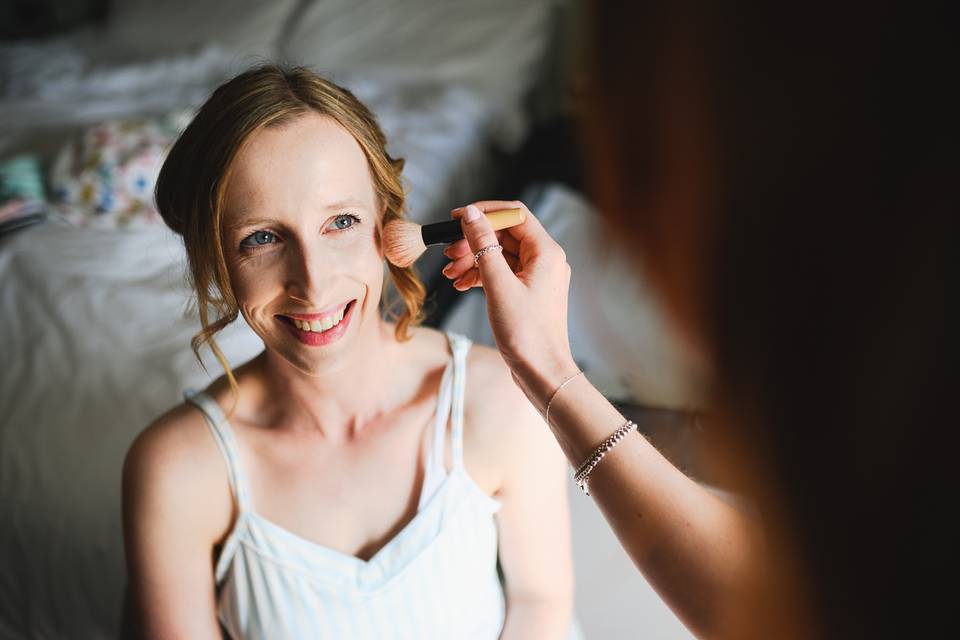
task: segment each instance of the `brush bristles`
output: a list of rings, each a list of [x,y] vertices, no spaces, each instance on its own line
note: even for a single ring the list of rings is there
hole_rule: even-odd
[[[412,222],[401,220],[395,220],[388,223],[383,229],[383,241],[384,253],[388,260],[398,267],[405,268],[413,264],[426,250],[426,246],[423,241],[421,230],[421,225]]]

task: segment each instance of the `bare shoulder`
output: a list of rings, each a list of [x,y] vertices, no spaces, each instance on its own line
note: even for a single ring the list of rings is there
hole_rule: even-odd
[[[147,519],[173,515],[189,519],[199,535],[210,536],[214,540],[229,526],[232,515],[232,507],[225,465],[200,411],[189,403],[182,403],[160,416],[144,429],[134,441],[127,453],[123,469],[124,518]]]
[[[467,363],[467,382],[465,398],[465,411],[474,417],[483,418],[485,423],[496,417],[513,416],[514,420],[521,419],[525,424],[539,420],[539,415],[514,381],[509,369],[496,349],[484,345],[474,344],[469,351]]]
[[[509,369],[496,349],[479,344],[473,344],[468,352],[464,404],[464,463],[468,472],[478,485],[489,494],[500,494],[521,468],[555,467],[558,471],[565,465],[565,459],[552,434],[540,415],[514,381]],[[447,336],[433,328],[417,327],[414,331],[415,352],[424,370],[442,369],[450,358]]]
[[[535,463],[559,467],[565,464],[562,453],[552,434],[540,415],[514,381],[510,371],[497,350],[483,345],[474,345],[469,352],[467,370],[464,406],[465,422],[465,456],[472,448],[481,458],[481,463],[496,468],[499,479],[498,488],[502,488],[519,466]]]
[[[170,474],[185,474],[200,473],[211,461],[215,462],[216,445],[207,432],[204,416],[194,406],[184,402],[168,411],[156,419],[139,434],[128,451],[125,463],[126,470],[134,474],[144,471],[152,471],[158,469],[169,469]]]
[[[123,473],[123,529],[129,592],[129,623],[145,637],[214,637],[217,628],[214,595],[214,552],[232,523],[232,505],[223,465],[217,461],[216,443],[208,433],[202,414],[190,405],[177,406],[155,420],[136,439],[127,453]]]

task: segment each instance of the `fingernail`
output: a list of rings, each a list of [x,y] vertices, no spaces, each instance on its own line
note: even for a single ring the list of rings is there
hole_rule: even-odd
[[[451,264],[446,265],[442,270],[443,275],[447,276],[449,275],[449,271],[453,263],[449,263]]]
[[[472,205],[466,207],[464,215],[464,219],[468,222],[472,222],[478,219],[482,215],[478,208]]]

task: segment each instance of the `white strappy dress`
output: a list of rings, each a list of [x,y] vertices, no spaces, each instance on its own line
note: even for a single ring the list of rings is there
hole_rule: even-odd
[[[483,492],[468,475],[463,464],[463,402],[467,352],[471,343],[465,337],[448,333],[452,355],[442,377],[432,444],[425,461],[425,475],[416,516],[368,561],[313,543],[257,515],[229,423],[212,397],[200,392],[185,390],[184,397],[202,410],[224,457],[239,514],[234,527],[225,542],[215,568],[219,621],[231,638],[307,639],[312,638],[454,640],[492,640],[499,636],[505,617],[505,598],[497,570],[497,531],[494,516],[501,504]],[[444,441],[449,417],[453,467],[448,473],[444,464]]]

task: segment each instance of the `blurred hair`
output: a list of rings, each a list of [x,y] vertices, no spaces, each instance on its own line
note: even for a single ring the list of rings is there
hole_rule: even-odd
[[[356,139],[367,158],[374,189],[384,213],[377,221],[377,242],[384,224],[404,216],[405,194],[400,180],[404,162],[387,154],[385,137],[373,114],[351,92],[304,68],[269,64],[248,70],[217,88],[172,147],[160,171],[156,187],[157,208],[167,225],[183,237],[202,330],[190,342],[199,361],[201,346],[208,345],[225,370],[234,393],[238,389],[233,373],[213,336],[237,318],[239,310],[229,278],[222,248],[222,223],[225,195],[234,159],[252,134],[265,127],[279,127],[310,111],[333,119]],[[393,301],[386,308],[397,320],[395,334],[398,340],[409,340],[409,327],[419,321],[425,290],[412,268],[400,268],[388,263],[389,272],[403,308],[397,311]],[[211,320],[208,309],[217,315]]]
[[[919,637],[925,627],[952,628],[949,590],[931,594],[934,574],[955,543],[944,525],[956,500],[946,495],[956,452],[944,442],[956,419],[950,416],[946,328],[947,272],[957,225],[956,107],[948,78],[955,76],[954,21],[925,3],[834,4],[824,11],[802,4],[687,1],[666,3],[592,3],[584,131],[595,198],[617,232],[636,252],[681,328],[705,351],[715,368],[713,397],[723,419],[714,436],[727,442],[738,463],[751,460],[759,472],[750,488],[765,516],[783,520],[773,528],[788,539],[788,556],[770,560],[794,563],[816,635],[835,637]],[[758,601],[753,603],[751,637],[788,637],[790,630]]]

